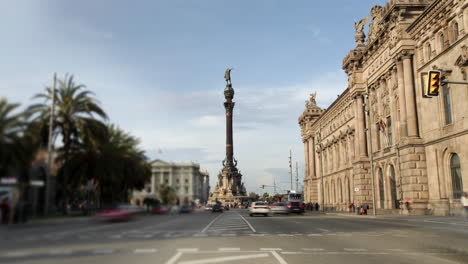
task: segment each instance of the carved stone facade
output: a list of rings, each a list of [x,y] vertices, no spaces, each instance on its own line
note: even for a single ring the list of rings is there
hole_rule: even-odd
[[[468,123],[466,116],[468,112],[468,90],[466,85],[450,84],[442,88],[440,97],[424,98],[423,93],[427,78],[427,72],[434,69],[441,70],[449,81],[466,81],[468,61],[468,2],[461,0],[390,0],[385,7],[375,6],[371,11],[371,20],[366,44],[357,39],[357,46],[346,55],[343,61],[343,68],[348,76],[348,87],[328,109],[322,110],[317,107],[314,113],[309,105],[299,119],[305,151],[305,165],[304,195],[306,202],[320,202],[326,209],[347,211],[349,203],[373,205],[373,195],[377,211],[406,214],[425,214],[444,215],[461,213],[460,192],[468,192],[468,148],[463,148],[468,142]],[[370,178],[372,166],[374,179]]]

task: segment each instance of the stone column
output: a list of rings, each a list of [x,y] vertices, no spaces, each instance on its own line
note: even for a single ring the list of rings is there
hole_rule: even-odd
[[[362,95],[358,95],[356,98],[357,122],[356,126],[358,135],[357,139],[355,143],[358,145],[356,149],[359,149],[359,156],[362,157],[367,157],[366,139],[365,126],[364,110],[363,105],[363,99]]]
[[[399,98],[400,114],[399,120],[400,122],[400,137],[402,138],[407,136],[408,135],[407,130],[407,115],[406,111],[405,92],[404,82],[403,71],[403,64],[402,62],[399,58],[396,62],[397,68],[397,77]]]
[[[309,154],[309,141],[307,138],[303,139],[304,149],[305,166],[304,164],[305,172],[304,180],[308,178],[310,173],[309,166],[309,159],[310,161]]]
[[[417,120],[415,100],[414,83],[412,64],[412,58],[413,54],[409,52],[402,56],[403,62],[404,80],[405,94],[405,98],[407,109],[407,128],[409,137],[417,137],[418,135]]]
[[[315,154],[314,148],[315,144],[315,139],[314,137],[310,137],[308,140],[308,144],[309,150],[308,148],[309,158],[309,176],[310,178],[314,178],[316,177],[316,173]]]

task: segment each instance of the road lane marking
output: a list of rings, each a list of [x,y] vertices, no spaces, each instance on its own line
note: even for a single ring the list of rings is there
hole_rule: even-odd
[[[246,224],[247,222],[247,224],[254,233],[256,233],[256,231],[253,227],[243,216],[236,212],[245,222]]]
[[[200,250],[197,248],[180,248],[176,250],[179,252],[193,252],[191,253],[195,252],[197,252]]]
[[[236,234],[221,234],[221,236],[226,237],[234,237],[238,235]]]
[[[222,216],[222,214],[221,214],[218,216],[209,223],[201,232],[201,233],[205,233],[208,229],[216,220]]]
[[[281,248],[260,248],[261,251],[280,251],[283,249]]]
[[[240,248],[219,248],[218,251],[240,251]]]
[[[359,251],[361,252],[368,251],[368,249],[356,248],[344,248],[345,251],[353,251],[351,252]]]
[[[23,257],[28,256],[33,254],[30,252],[25,252],[15,251],[13,252],[9,252],[5,254],[5,257]]]
[[[67,255],[72,254],[72,250],[51,250],[53,251],[49,251],[49,255]]]
[[[329,230],[321,228],[316,228],[319,230],[325,233],[331,232]]]
[[[115,252],[115,250],[113,249],[101,249],[99,250],[95,250],[91,252],[94,254],[111,254]]]
[[[178,259],[182,256],[183,252],[179,252],[177,253],[166,262],[166,264],[175,264]]]
[[[266,253],[263,253],[259,254],[243,255],[237,256],[221,257],[205,259],[196,260],[192,260],[179,262],[179,264],[199,264],[218,263],[227,262],[241,260],[245,260],[252,259],[269,257],[270,256]],[[279,262],[282,264],[288,264],[285,262]]]
[[[302,250],[307,251],[324,251],[324,249],[322,248],[302,248]]]
[[[153,248],[144,248],[140,249],[136,249],[135,248],[134,253],[138,254],[149,253],[154,253],[158,251],[157,249]]]
[[[271,251],[271,254],[277,259],[280,264],[289,264],[275,251]]]
[[[322,236],[322,234],[309,234],[306,236]]]
[[[196,237],[206,237],[209,235],[205,234],[194,234],[191,236]]]
[[[278,236],[295,236],[292,234],[278,234]]]

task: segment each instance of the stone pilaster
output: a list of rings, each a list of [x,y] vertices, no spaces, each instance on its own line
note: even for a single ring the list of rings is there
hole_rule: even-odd
[[[397,71],[398,94],[399,100],[400,114],[399,118],[400,136],[402,138],[407,136],[408,135],[407,130],[407,116],[405,98],[404,76],[403,73],[403,64],[401,60],[402,59],[398,59],[397,61],[396,59]]]
[[[409,144],[400,148],[400,158],[401,176],[402,196],[401,212],[402,214],[421,215],[427,214],[427,211],[429,199],[429,190],[427,172],[427,168],[425,150],[423,144]],[[410,207],[408,211],[406,204],[408,202]]]
[[[354,191],[354,203],[358,206],[364,204],[368,204],[366,205],[372,206],[372,182],[370,176],[370,163],[367,161],[359,161],[354,164],[353,173],[353,178],[354,188],[358,188],[358,191]]]
[[[409,137],[417,137],[418,135],[417,119],[416,110],[416,104],[414,88],[414,81],[412,63],[412,59],[413,53],[410,51],[405,51],[402,56],[403,64],[404,80],[405,94],[405,98],[407,114],[407,128]]]

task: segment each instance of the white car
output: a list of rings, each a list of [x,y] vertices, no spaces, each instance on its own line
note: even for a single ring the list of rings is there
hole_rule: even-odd
[[[262,214],[266,216],[271,212],[270,206],[265,202],[254,202],[249,208],[249,212],[251,217],[252,216],[255,214]]]

